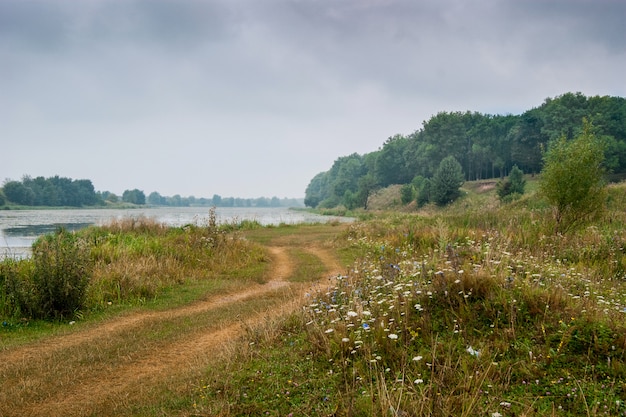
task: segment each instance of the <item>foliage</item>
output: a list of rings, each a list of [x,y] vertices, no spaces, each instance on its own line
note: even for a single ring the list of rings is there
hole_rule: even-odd
[[[60,229],[56,233],[43,236],[34,243],[32,256],[33,262],[32,288],[33,292],[33,304],[28,308],[34,317],[45,318],[60,318],[70,316],[83,307],[86,291],[92,272],[92,264],[89,258],[89,248],[86,242],[73,233]]]
[[[542,105],[518,115],[492,115],[473,112],[440,112],[423,123],[422,127],[409,135],[396,135],[386,140],[379,150],[362,155],[355,154],[337,159],[330,170],[320,173],[313,178],[305,191],[305,206],[316,207],[326,200],[322,206],[347,205],[346,196],[350,198],[350,205],[366,207],[366,199],[354,198],[354,194],[367,194],[377,188],[395,184],[408,184],[416,176],[432,179],[441,161],[448,156],[454,156],[462,166],[466,180],[501,178],[507,175],[515,166],[527,173],[535,174],[541,171],[543,164],[542,149],[563,135],[567,138],[572,138],[582,132],[582,117],[586,118],[593,123],[596,136],[606,144],[605,155],[606,167],[616,174],[626,173],[626,99],[621,97],[597,96],[587,97],[579,93],[566,93],[561,96],[546,99]],[[359,185],[360,179],[369,176],[366,189]]]
[[[131,190],[124,190],[122,197],[122,201],[128,203],[140,205],[144,205],[146,203],[146,199],[145,195],[143,191],[136,189]]]
[[[404,184],[401,188],[401,200],[402,204],[408,204],[414,200],[415,200],[416,196],[416,192],[414,187],[413,184],[409,183],[410,184]]]
[[[251,243],[236,237],[237,231],[261,227],[255,222],[218,225],[213,209],[206,218],[185,226],[172,228],[146,218],[130,218],[117,220],[99,227],[94,226],[71,233],[63,230],[39,238],[34,245],[31,258],[18,261],[7,258],[0,263],[0,312],[7,316],[34,318],[66,318],[80,311],[91,311],[113,303],[144,303],[161,295],[169,288],[187,282],[211,279],[214,283],[225,281],[224,285],[235,285],[252,277],[259,280],[258,273],[253,271],[264,258],[262,251]],[[237,281],[232,279],[234,273],[244,273]]]
[[[464,176],[461,165],[458,162],[452,155],[443,159],[440,164],[432,179],[430,192],[431,194],[431,200],[438,205],[446,205],[456,200],[461,195],[460,188],[464,181]]]
[[[563,232],[588,220],[599,215],[603,210],[606,194],[604,184],[604,170],[603,166],[604,154],[603,145],[592,132],[592,125],[585,120],[582,133],[572,140],[568,141],[564,135],[554,142],[544,156],[544,166],[541,179],[540,192],[554,208],[554,216],[557,232]]]
[[[511,200],[524,194],[526,182],[523,176],[523,172],[515,165],[512,169],[507,179],[499,181],[497,185],[497,195],[501,201]]]
[[[48,178],[41,177],[32,178],[28,176],[24,176],[21,181],[16,181],[6,180],[3,186],[4,193],[8,201],[19,205],[38,206],[69,206],[73,207],[90,206],[102,204],[102,200],[98,197],[90,180],[73,180],[68,178],[56,176]]]

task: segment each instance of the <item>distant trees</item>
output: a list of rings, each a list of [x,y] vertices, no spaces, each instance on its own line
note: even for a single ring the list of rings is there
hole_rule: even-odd
[[[73,207],[90,206],[103,204],[102,200],[95,191],[93,185],[90,180],[83,179],[77,180],[57,176],[48,178],[41,177],[32,178],[28,176],[24,176],[21,181],[6,180],[3,185],[2,190],[7,200],[15,204],[31,206],[68,206]]]
[[[571,228],[588,220],[602,212],[605,200],[604,173],[604,145],[593,133],[591,124],[585,119],[582,132],[572,140],[568,141],[565,132],[560,138],[553,142],[544,157],[544,165],[540,185],[540,192],[547,200],[553,206],[557,232],[565,232]]]
[[[452,155],[461,166],[465,180],[496,178],[501,179],[509,175],[515,165],[520,171],[533,174],[540,172],[544,164],[542,152],[552,142],[563,136],[569,140],[581,134],[583,127],[581,118],[585,117],[594,125],[594,133],[604,144],[604,166],[614,173],[626,173],[626,99],[619,97],[600,96],[586,97],[580,93],[567,93],[559,97],[546,99],[542,105],[527,111],[520,115],[492,115],[468,112],[441,112],[424,122],[420,129],[407,136],[395,135],[386,140],[379,150],[362,155],[356,154],[337,158],[329,170],[318,174],[311,180],[305,191],[305,205],[311,207],[333,207],[339,205],[350,207],[366,207],[368,197],[375,189],[393,184],[409,184],[419,177],[419,186],[413,185],[419,205],[429,201],[436,191],[433,178],[442,161]]]
[[[146,199],[145,195],[143,191],[136,189],[131,190],[125,190],[122,195],[122,201],[128,203],[139,205],[143,205],[146,203]]]

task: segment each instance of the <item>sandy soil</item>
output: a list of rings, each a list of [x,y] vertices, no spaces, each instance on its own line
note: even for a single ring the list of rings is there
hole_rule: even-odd
[[[312,290],[312,285],[306,286],[291,283],[287,281],[295,266],[285,247],[269,247],[272,258],[272,279],[266,283],[252,286],[243,291],[195,303],[187,306],[159,312],[141,312],[125,316],[67,334],[53,336],[36,343],[0,352],[0,380],[4,379],[0,391],[0,416],[60,416],[125,415],[134,398],[141,396],[181,374],[201,375],[219,355],[210,353],[222,351],[227,344],[245,332],[245,327],[291,311],[301,305],[305,293]],[[118,364],[99,369],[95,375],[89,361],[67,364],[76,369],[72,377],[63,381],[55,381],[54,385],[63,385],[47,391],[47,387],[55,378],[55,373],[63,363],[59,363],[59,357],[63,358],[62,353],[72,349],[89,349],[132,331],[166,319],[179,318],[184,319],[200,313],[253,299],[269,292],[287,289],[294,289],[287,303],[281,303],[280,309],[259,312],[243,322],[235,317],[229,324],[184,336],[158,349],[144,350],[130,357],[121,357]],[[317,256],[325,266],[328,277],[341,272],[341,266],[330,253],[319,247],[311,247],[306,250]],[[38,364],[32,369],[38,369],[36,375],[23,370]],[[37,392],[36,398],[27,398],[28,393]],[[321,280],[319,286],[328,280]]]

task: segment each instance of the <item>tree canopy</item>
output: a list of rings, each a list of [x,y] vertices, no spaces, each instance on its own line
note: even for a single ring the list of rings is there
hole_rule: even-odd
[[[621,97],[601,96],[587,97],[580,93],[567,93],[554,98],[548,98],[538,107],[530,109],[519,115],[493,115],[474,112],[440,112],[423,123],[421,128],[408,135],[395,135],[386,140],[378,150],[362,155],[354,154],[336,159],[329,171],[319,173],[311,181],[305,191],[305,205],[312,207],[333,207],[338,205],[366,207],[367,197],[374,189],[394,184],[410,184],[419,176],[422,198],[418,192],[418,199],[424,199],[424,193],[436,193],[431,180],[442,161],[449,156],[454,157],[461,166],[465,180],[473,180],[506,177],[515,165],[526,174],[540,173],[544,165],[542,149],[547,149],[548,145],[562,137],[568,142],[583,132],[583,117],[593,124],[593,134],[605,144],[603,167],[613,174],[626,174],[626,99]]]

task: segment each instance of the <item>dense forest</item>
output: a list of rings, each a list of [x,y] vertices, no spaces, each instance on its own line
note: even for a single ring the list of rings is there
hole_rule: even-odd
[[[593,133],[603,142],[605,155],[604,161],[607,172],[614,174],[626,174],[626,99],[620,97],[600,96],[587,97],[580,93],[567,93],[558,97],[546,99],[542,105],[527,111],[520,115],[493,115],[474,112],[441,112],[424,122],[420,129],[409,135],[396,135],[390,138],[376,151],[362,155],[356,153],[338,158],[328,171],[319,173],[310,181],[305,193],[305,206],[327,208],[342,205],[348,208],[366,207],[368,197],[374,190],[394,184],[406,184],[418,189],[435,175],[440,164],[446,157],[454,157],[461,167],[465,180],[474,180],[506,177],[514,166],[528,174],[539,173],[542,168],[544,151],[555,141],[561,138],[572,139],[581,132],[584,118],[593,125]]]
[[[22,206],[47,207],[87,207],[108,206],[122,204],[181,207],[199,206],[234,207],[295,207],[303,205],[301,199],[271,197],[247,198],[223,197],[216,194],[211,198],[197,198],[193,196],[183,197],[179,195],[169,196],[163,196],[155,191],[146,196],[144,192],[138,189],[125,190],[121,196],[115,194],[108,191],[101,192],[95,190],[91,180],[85,179],[76,180],[57,176],[46,178],[40,176],[35,178],[25,175],[21,181],[6,179],[0,190],[0,206],[6,207],[10,204]]]

